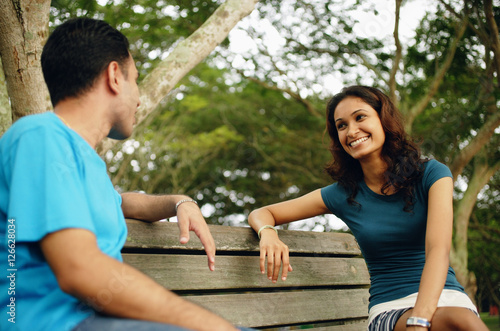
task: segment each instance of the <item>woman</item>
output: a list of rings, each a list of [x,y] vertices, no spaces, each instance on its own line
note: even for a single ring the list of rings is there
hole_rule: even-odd
[[[331,139],[330,150],[334,158],[326,169],[336,183],[292,200],[257,209],[249,215],[249,223],[260,236],[260,269],[264,274],[267,256],[267,277],[276,283],[281,265],[283,281],[292,269],[289,262],[288,247],[280,241],[274,226],[331,212],[345,221],[358,241],[370,272],[371,281],[368,330],[488,330],[478,317],[476,309],[456,279],[453,269],[448,265],[452,234],[453,210],[453,180],[450,170],[440,162],[421,159],[419,148],[406,136],[400,114],[387,96],[375,88],[360,86],[353,86],[344,89],[332,98],[327,107],[327,130]]]

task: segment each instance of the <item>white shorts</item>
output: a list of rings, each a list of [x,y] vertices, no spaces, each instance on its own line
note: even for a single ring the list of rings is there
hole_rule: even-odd
[[[380,314],[387,311],[414,308],[418,293],[415,293],[399,299],[386,302],[373,306],[369,311],[369,319],[368,324],[370,324],[375,317]],[[459,291],[444,289],[439,299],[437,307],[461,307],[469,309],[479,316],[476,308],[468,296],[464,293]]]

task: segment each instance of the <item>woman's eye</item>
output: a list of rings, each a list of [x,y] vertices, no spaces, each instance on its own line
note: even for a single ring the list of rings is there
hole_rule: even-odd
[[[346,126],[344,125],[346,124],[342,123],[337,125],[337,129],[340,130],[344,128]]]
[[[357,115],[356,117],[356,121],[357,119],[358,121],[366,117],[366,115]]]

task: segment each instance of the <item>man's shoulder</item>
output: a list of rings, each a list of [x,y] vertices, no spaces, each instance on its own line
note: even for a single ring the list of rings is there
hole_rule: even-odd
[[[8,159],[13,155],[17,155],[19,146],[24,146],[23,150],[28,152],[39,149],[48,150],[46,149],[55,144],[59,145],[66,141],[69,143],[70,139],[67,138],[68,134],[65,134],[63,125],[58,123],[58,119],[54,113],[49,112],[39,114],[29,115],[19,119],[8,129],[0,139],[0,154]]]
[[[0,141],[11,140],[15,139],[18,137],[22,136],[28,132],[31,131],[50,129],[57,127],[57,118],[54,113],[50,112],[43,113],[30,115],[25,116],[17,120],[5,133]]]

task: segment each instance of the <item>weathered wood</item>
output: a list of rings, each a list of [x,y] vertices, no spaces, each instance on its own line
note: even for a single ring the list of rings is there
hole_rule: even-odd
[[[232,294],[197,296],[185,297],[187,299],[200,305],[227,319],[236,325],[252,327],[295,324],[299,323],[304,324],[313,322],[326,321],[365,317],[367,313],[368,293],[367,289],[340,290],[322,290],[258,293]]]
[[[365,261],[361,258],[359,248],[352,235],[340,233],[322,233],[279,230],[280,238],[289,245],[291,263],[294,271],[289,273],[286,281],[271,282],[259,270],[259,244],[257,236],[252,229],[213,225],[209,226],[217,247],[216,266],[213,272],[209,271],[204,250],[198,238],[192,233],[190,243],[183,245],[179,244],[179,230],[176,223],[162,222],[151,224],[134,220],[126,220],[129,232],[123,252],[124,261],[145,273],[167,288],[229,320],[236,325],[251,327],[272,331],[285,329],[294,330],[302,327],[328,331],[350,331],[366,329],[367,316],[369,277]]]
[[[179,243],[179,232],[177,223],[163,222],[149,223],[129,219],[127,222],[129,232],[125,246],[125,250],[136,248],[143,248],[173,250],[202,250],[202,246],[198,238],[192,233],[190,241],[186,246]],[[338,255],[350,255],[359,256],[360,252],[359,248],[353,236],[345,233],[324,233],[305,231],[278,230],[280,237],[289,247],[291,254],[298,253],[306,254],[325,255],[331,254]],[[259,244],[257,236],[253,230],[249,228],[224,226],[218,225],[208,225],[216,243],[217,251],[234,251],[259,252]]]
[[[362,331],[366,330],[368,324],[366,318],[365,320],[348,321],[346,324],[323,327],[314,328],[314,331]]]
[[[369,285],[369,277],[364,260],[360,258],[336,258],[291,256],[291,261],[294,271],[289,273],[286,281],[280,281],[274,284],[268,280],[266,275],[260,273],[258,256],[216,256],[216,268],[214,272],[208,270],[206,256],[202,255],[188,256],[184,255],[132,254],[125,254],[124,261],[142,271],[167,288],[173,290],[197,290],[270,288],[289,287],[322,286],[340,286]]]

